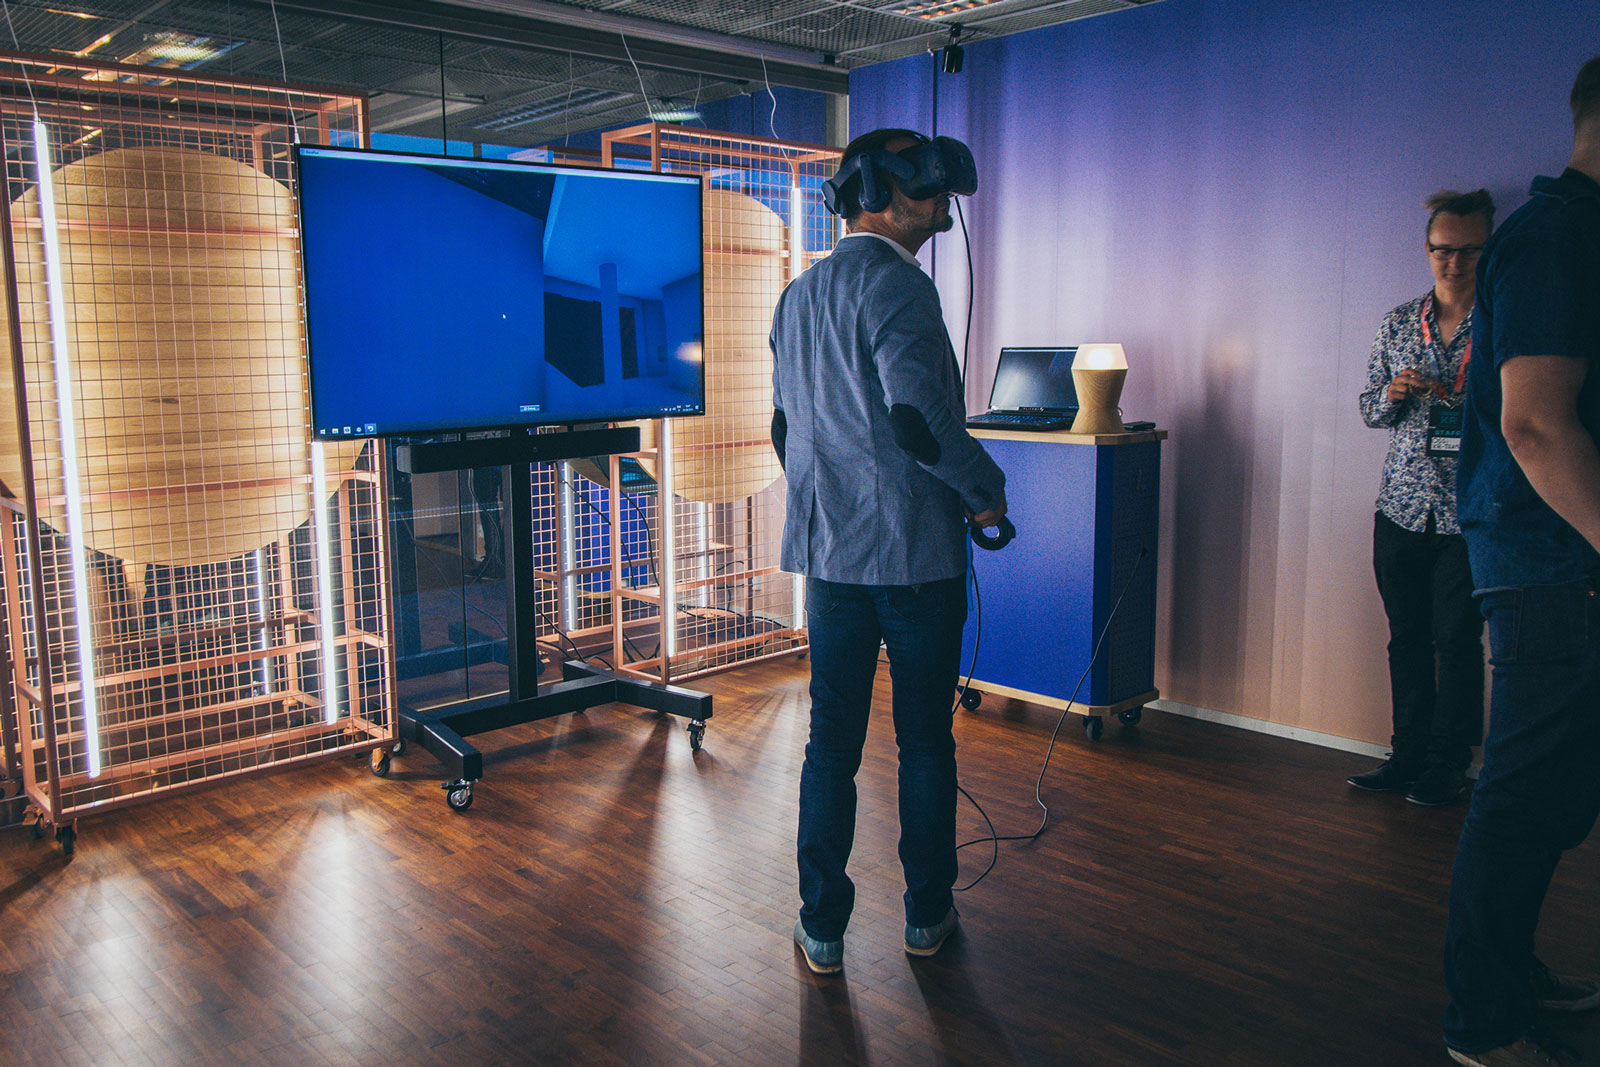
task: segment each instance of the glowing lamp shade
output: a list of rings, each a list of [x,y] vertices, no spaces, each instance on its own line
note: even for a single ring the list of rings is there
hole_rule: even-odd
[[[1072,372],[1079,408],[1069,432],[1077,434],[1116,434],[1125,432],[1118,403],[1127,373],[1127,363],[1122,345],[1114,343],[1081,344],[1073,361]]]

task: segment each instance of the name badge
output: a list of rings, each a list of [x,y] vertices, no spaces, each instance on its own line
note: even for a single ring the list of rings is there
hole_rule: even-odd
[[[1463,408],[1436,402],[1429,408],[1428,423],[1427,452],[1428,456],[1454,458],[1459,455],[1463,421]]]

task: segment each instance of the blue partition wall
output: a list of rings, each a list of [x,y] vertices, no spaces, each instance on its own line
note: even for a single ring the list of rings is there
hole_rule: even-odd
[[[1385,312],[1427,290],[1423,199],[1438,188],[1490,189],[1503,217],[1524,201],[1531,176],[1560,172],[1572,148],[1567,96],[1577,67],[1600,49],[1600,3],[1467,0],[1327,4],[1321,0],[1167,0],[968,46],[963,74],[938,76],[938,131],[969,141],[979,166],[979,192],[966,204],[975,277],[967,401],[982,402],[1000,346],[1120,341],[1131,365],[1121,403],[1127,419],[1153,419],[1173,433],[1165,447],[1156,678],[1164,693],[1183,702],[1377,744],[1390,734],[1384,619],[1371,574],[1371,523],[1387,434],[1364,427],[1356,406],[1373,338]],[[887,126],[934,127],[935,58],[921,55],[851,73],[851,131]],[[957,230],[926,249],[958,349],[967,325],[967,262]]]

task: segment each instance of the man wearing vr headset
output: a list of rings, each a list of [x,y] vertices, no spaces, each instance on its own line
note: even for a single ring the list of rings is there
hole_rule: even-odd
[[[857,773],[864,743],[880,644],[887,646],[893,684],[893,720],[899,752],[899,852],[905,876],[905,950],[912,955],[933,955],[954,929],[956,762],[951,718],[966,610],[967,523],[993,527],[1005,514],[1004,474],[966,430],[963,389],[936,289],[913,256],[928,239],[951,228],[950,195],[974,193],[977,176],[970,152],[956,140],[885,128],[856,138],[845,150],[840,170],[823,188],[828,208],[845,219],[848,231],[831,254],[787,287],[776,309],[771,336],[774,364],[773,443],[787,474],[787,508],[782,550],[783,569],[805,575],[811,661],[811,723],[801,780],[797,852],[802,909],[793,934],[811,970],[822,975],[842,970],[843,935],[854,904],[854,887],[845,870],[854,836]]]

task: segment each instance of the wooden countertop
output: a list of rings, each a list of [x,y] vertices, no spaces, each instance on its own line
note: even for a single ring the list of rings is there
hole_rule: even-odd
[[[1084,445],[1121,445],[1166,440],[1170,431],[1161,429],[1113,434],[1074,434],[1067,431],[1023,431],[970,429],[971,436],[980,440],[1001,440],[1034,441],[1051,444]]]

